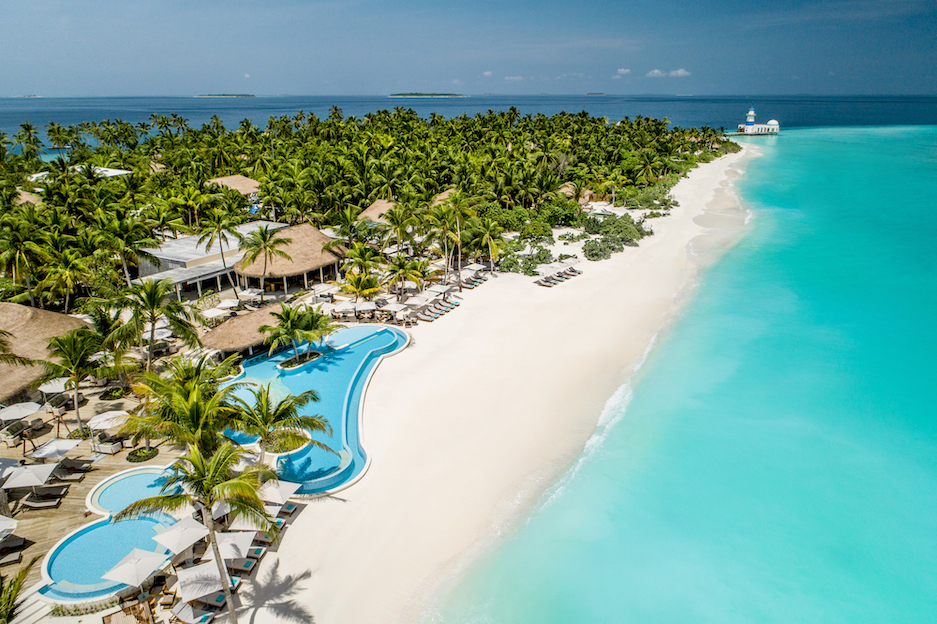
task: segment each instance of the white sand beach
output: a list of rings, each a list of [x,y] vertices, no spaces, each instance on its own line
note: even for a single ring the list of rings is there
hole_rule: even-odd
[[[412,344],[401,353],[384,360],[373,377],[365,403],[363,440],[371,459],[370,470],[355,484],[331,497],[309,502],[285,533],[278,551],[263,558],[253,591],[243,595],[244,615],[256,623],[288,621],[303,611],[318,624],[380,624],[414,621],[472,559],[506,535],[539,495],[568,469],[594,431],[606,400],[627,380],[656,334],[672,319],[693,288],[701,265],[737,239],[746,220],[728,186],[754,152],[750,149],[695,169],[672,192],[681,205],[668,217],[651,220],[655,235],[604,262],[580,262],[584,274],[552,288],[537,287],[531,277],[500,273],[475,290],[465,292],[461,307],[433,323],[422,323],[412,330]]]

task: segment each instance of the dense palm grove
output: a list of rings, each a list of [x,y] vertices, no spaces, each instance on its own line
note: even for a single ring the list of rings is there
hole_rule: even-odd
[[[45,133],[52,146],[43,146],[38,129],[27,123],[12,137],[0,136],[0,299],[69,310],[80,297],[111,298],[127,287],[144,250],[180,233],[204,233],[214,222],[249,218],[248,200],[236,192],[206,182],[214,177],[239,173],[259,180],[266,216],[293,224],[307,222],[345,233],[350,244],[362,238],[354,230],[354,216],[376,199],[395,200],[398,209],[389,214],[388,238],[399,240],[413,232],[432,233],[441,223],[453,223],[456,231],[424,239],[439,246],[441,255],[466,254],[496,258],[492,242],[505,229],[530,237],[549,234],[549,226],[574,224],[579,206],[565,198],[589,190],[601,196],[638,204],[659,201],[681,173],[735,146],[713,129],[668,129],[665,121],[641,118],[613,123],[584,113],[522,116],[515,110],[447,119],[435,114],[425,121],[410,110],[381,111],[359,119],[346,117],[335,107],[327,119],[305,114],[270,119],[265,130],[247,121],[228,131],[217,117],[200,128],[192,128],[178,115],[151,117],[151,124],[103,121],[66,128],[50,122]],[[36,191],[27,176],[45,170],[39,204],[18,204],[19,190]],[[459,191],[449,204],[458,214],[434,213],[428,208],[434,195],[451,188]],[[99,178],[93,167],[129,168],[134,174],[111,178]],[[46,151],[58,156],[50,163],[40,159]]]

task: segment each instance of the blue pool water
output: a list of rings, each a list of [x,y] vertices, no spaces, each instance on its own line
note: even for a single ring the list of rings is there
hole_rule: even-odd
[[[99,506],[108,511],[116,514],[132,503],[142,499],[160,495],[167,476],[163,469],[150,469],[150,470],[120,477],[104,487],[99,494],[96,501]]]
[[[407,344],[407,335],[395,328],[365,325],[339,330],[326,339],[326,344],[307,345],[300,349],[320,350],[322,356],[307,364],[292,370],[279,370],[276,365],[294,355],[290,348],[270,357],[263,355],[244,362],[244,375],[235,381],[269,385],[276,395],[299,394],[312,388],[319,394],[319,400],[304,407],[305,414],[322,414],[332,427],[332,436],[314,435],[338,454],[326,452],[311,445],[280,458],[277,471],[284,480],[303,484],[300,493],[309,494],[332,489],[355,478],[366,466],[366,456],[360,442],[358,427],[360,401],[370,373],[382,356],[399,351]],[[235,393],[248,402],[252,398],[249,389],[242,387]]]
[[[126,585],[102,579],[101,576],[120,561],[134,548],[169,554],[167,550],[152,539],[162,528],[174,522],[168,515],[157,518],[142,518],[114,523],[107,519],[90,524],[71,536],[48,556],[44,563],[46,575],[56,583],[43,592],[46,596],[63,600],[80,600],[104,596],[122,590]]]

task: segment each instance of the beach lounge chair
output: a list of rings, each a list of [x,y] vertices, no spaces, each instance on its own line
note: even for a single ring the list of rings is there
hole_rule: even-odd
[[[245,572],[250,573],[256,566],[258,560],[251,558],[237,558],[239,559],[226,560],[226,566],[231,570],[235,572]]]
[[[212,612],[194,608],[189,603],[181,602],[171,609],[172,617],[172,621],[181,622],[185,624],[206,624],[214,619],[214,613]]]
[[[119,440],[114,439],[103,432],[92,438],[91,447],[94,452],[113,455],[119,452],[123,447],[123,443]]]
[[[274,540],[274,535],[270,532],[266,532],[262,533],[258,531],[255,535],[253,542],[263,544],[271,544]]]
[[[60,467],[70,472],[88,472],[92,467],[93,462],[87,459],[64,458],[59,463]]]
[[[85,476],[82,472],[71,473],[61,467],[57,467],[52,473],[52,477],[59,482],[74,483],[82,481]]]
[[[6,553],[10,551],[21,549],[25,544],[26,540],[18,536],[12,535],[0,542],[0,553]]]
[[[266,553],[268,548],[261,546],[255,546],[248,549],[247,555],[250,559],[261,560]]]
[[[220,590],[214,593],[198,598],[192,602],[198,602],[214,608],[223,608],[225,605],[225,596],[223,591]],[[241,579],[236,577],[232,579],[232,584],[229,590],[233,593],[236,593],[241,583]]]
[[[21,505],[26,508],[36,510],[54,508],[58,507],[62,499],[61,497],[53,497],[47,498],[35,496],[34,494],[30,494],[22,500]]]
[[[23,432],[27,427],[25,423],[21,420],[17,420],[12,423],[0,431],[0,441],[5,442],[8,448],[18,446],[22,439]]]
[[[21,551],[14,551],[6,554],[0,557],[0,567],[21,562],[23,557]]]
[[[287,502],[281,509],[279,513],[284,514],[288,516],[292,515],[298,508],[298,504],[294,503]]]

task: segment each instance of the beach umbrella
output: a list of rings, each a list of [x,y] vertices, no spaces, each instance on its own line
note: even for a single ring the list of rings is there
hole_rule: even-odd
[[[453,290],[452,286],[437,284],[427,288],[426,292],[441,294],[445,294]]]
[[[241,295],[247,298],[251,298],[258,297],[263,293],[259,288],[249,288],[242,291]]]
[[[477,263],[473,263],[466,266],[465,269],[473,271],[481,271],[487,269],[485,268],[488,268],[483,265]]]
[[[226,560],[246,558],[249,552],[255,536],[255,532],[245,531],[237,531],[233,532],[220,532],[215,534],[216,539],[219,552],[222,559]],[[209,547],[202,559],[204,561],[214,561],[214,549]]]
[[[258,491],[258,495],[261,500],[271,503],[284,504],[296,493],[302,484],[279,480],[275,482],[271,481],[267,481]]]
[[[208,535],[209,531],[203,524],[190,515],[157,535],[153,538],[156,542],[170,550],[175,554],[179,554],[198,541]]]
[[[355,309],[355,304],[350,301],[344,301],[335,305],[334,311],[340,313],[353,312]]]
[[[323,303],[321,304],[314,304],[313,307],[321,314],[328,314],[332,312],[335,308],[335,304],[327,303]]]
[[[392,312],[396,313],[407,309],[407,306],[405,304],[397,303],[391,303],[381,308],[381,311]]]
[[[240,306],[240,301],[236,299],[222,299],[215,307],[219,309],[228,309]]]
[[[89,420],[87,424],[91,430],[103,430],[122,425],[126,422],[129,412],[122,410],[110,410],[96,415]]]
[[[70,379],[67,377],[62,377],[49,380],[38,387],[39,391],[44,394],[59,394],[65,392],[67,383]]]
[[[216,562],[210,561],[188,568],[176,568],[177,582],[177,594],[182,602],[189,602],[221,590],[223,586],[222,578]]]
[[[81,442],[80,440],[54,439],[47,442],[31,453],[29,457],[33,459],[60,459]]]
[[[227,309],[214,308],[210,308],[210,309],[203,311],[202,314],[203,317],[209,319],[216,318],[229,315],[230,313]]]
[[[577,264],[581,261],[578,257],[574,257],[572,258],[564,259],[564,260],[559,263],[566,266],[571,266]]]
[[[155,325],[156,330],[163,329],[169,327],[169,321],[165,318],[159,318],[154,325],[149,322],[143,324],[143,331],[148,334]]]
[[[218,501],[213,505],[212,510],[212,515],[213,519],[217,519],[223,517],[230,511],[230,507],[228,503],[223,501]]]
[[[173,334],[171,330],[166,328],[161,329],[156,329],[152,334],[152,340],[163,340],[168,338],[172,336]],[[149,332],[146,332],[143,338],[145,341],[149,341],[151,336]]]
[[[158,553],[135,548],[113,567],[103,574],[101,578],[139,588],[151,575],[165,564],[168,558],[165,553]]]
[[[2,488],[7,490],[17,488],[32,488],[35,494],[35,488],[46,483],[57,466],[57,462],[50,464],[45,464],[18,466],[9,471],[6,481],[3,483]]]
[[[367,302],[362,302],[355,305],[355,309],[357,313],[372,311],[376,310],[377,306],[374,302],[366,301]]]
[[[2,409],[0,409],[0,419],[5,423],[12,421],[19,420],[33,414],[43,408],[36,402],[21,402]]]
[[[330,294],[336,293],[340,291],[340,287],[334,284],[321,283],[316,285],[312,288],[312,292],[317,295],[321,295]]]
[[[244,516],[240,516],[233,521],[232,521],[228,528],[229,531],[262,531],[264,529],[252,520]],[[264,510],[274,519],[282,507],[279,505],[264,505]]]
[[[412,307],[417,307],[425,305],[431,300],[425,296],[417,296],[408,298],[405,304]]]
[[[0,515],[0,540],[4,539],[13,533],[17,526],[18,522],[11,518]]]

